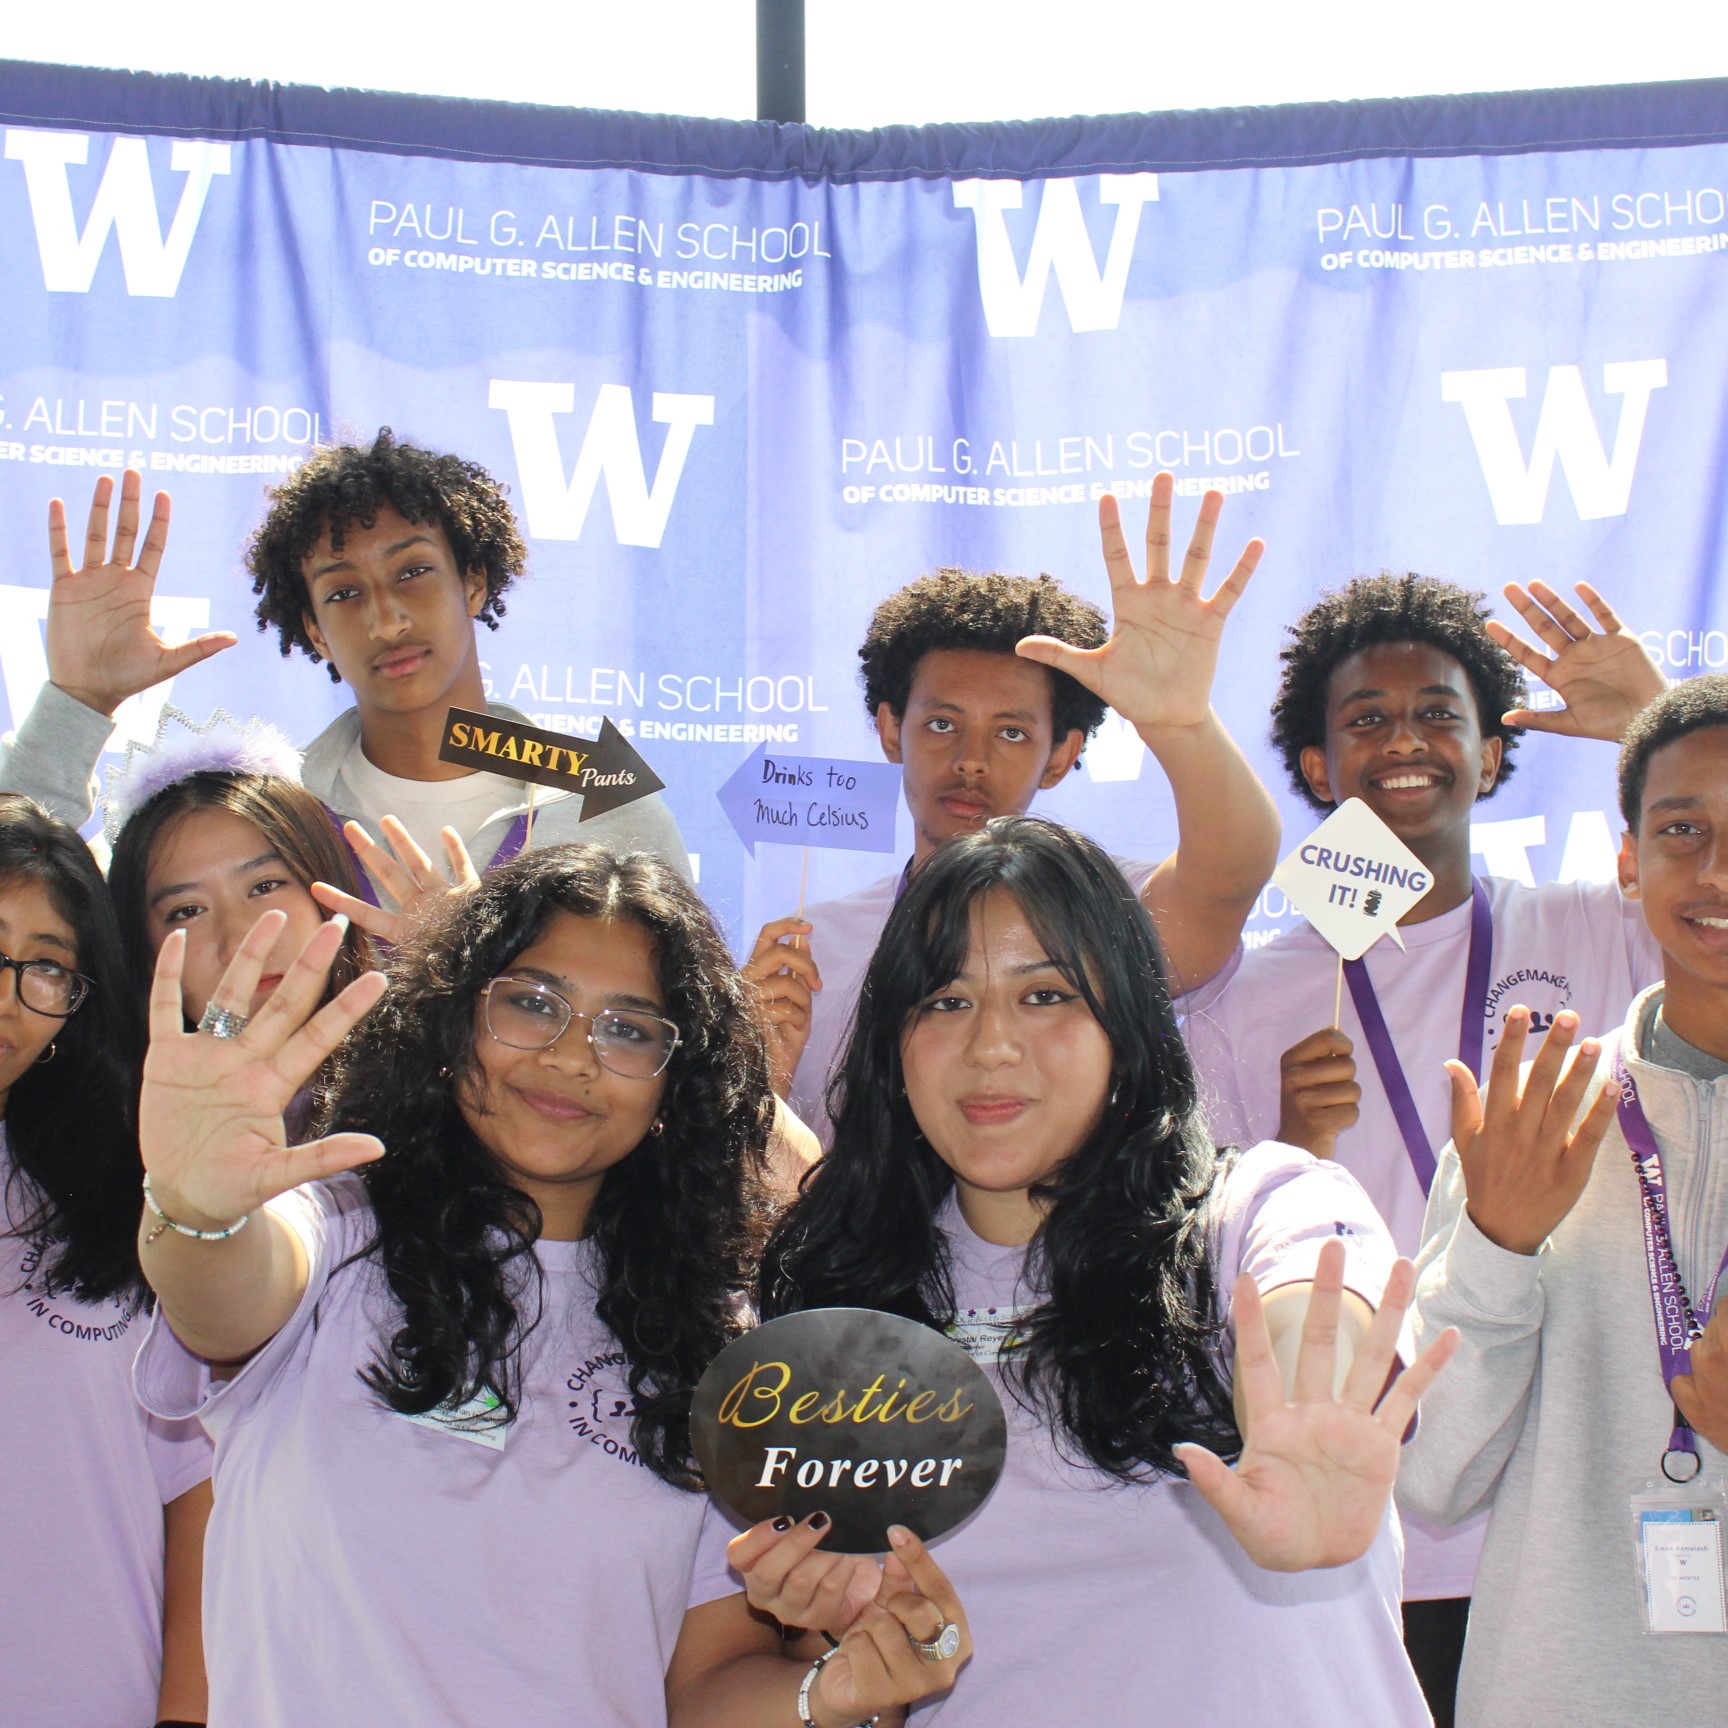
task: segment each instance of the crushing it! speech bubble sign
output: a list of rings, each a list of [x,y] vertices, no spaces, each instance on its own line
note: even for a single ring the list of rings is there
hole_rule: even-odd
[[[865,1554],[885,1551],[889,1524],[903,1524],[928,1541],[955,1527],[980,1507],[1001,1474],[1007,1443],[1001,1400],[988,1379],[960,1346],[925,1325],[874,1310],[832,1307],[781,1317],[734,1341],[713,1360],[694,1392],[691,1437],[710,1492],[748,1524],[785,1514],[796,1519],[822,1509],[834,1522],[824,1546],[832,1551]]]
[[[1403,948],[1398,922],[1432,887],[1433,879],[1426,866],[1361,799],[1351,797],[1280,863],[1271,880],[1345,960],[1356,960],[1382,936],[1389,936]]]

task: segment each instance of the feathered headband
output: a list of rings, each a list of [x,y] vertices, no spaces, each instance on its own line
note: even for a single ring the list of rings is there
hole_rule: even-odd
[[[103,796],[105,836],[111,844],[130,817],[163,789],[197,772],[253,773],[299,781],[301,755],[279,729],[255,717],[242,722],[220,708],[200,725],[172,705],[164,705],[154,741],[148,746],[128,743],[122,764],[107,776]]]

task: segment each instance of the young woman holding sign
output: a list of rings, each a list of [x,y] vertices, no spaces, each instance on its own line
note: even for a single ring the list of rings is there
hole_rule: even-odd
[[[940,1549],[985,1651],[1012,1651],[1012,1660],[969,1668],[930,1717],[997,1728],[1048,1723],[1054,1698],[1065,1721],[1201,1724],[1426,1724],[1429,1718],[1398,1637],[1399,1551],[1388,1503],[1405,1426],[1455,1340],[1440,1341],[1382,1397],[1413,1278],[1360,1189],[1346,1173],[1276,1143],[1220,1154],[1208,1139],[1147,915],[1108,857],[1079,835],[1031,818],[1003,818],[937,852],[894,910],[869,970],[846,1058],[834,1144],[772,1242],[761,1279],[764,1315],[835,1304],[882,1308],[949,1330],[1001,1381],[1009,1410],[1008,1465],[992,1499]],[[783,1534],[759,1525],[732,1548],[757,1606],[793,1623],[841,1630],[864,1562],[822,1555],[807,1523]],[[1235,1365],[1225,1355],[1233,1312]]]
[[[738,1299],[763,1222],[761,1167],[773,1112],[762,1037],[722,940],[691,890],[659,859],[574,844],[524,855],[449,902],[396,950],[390,980],[365,974],[320,1008],[342,921],[321,925],[256,1013],[256,984],[283,926],[272,911],[247,936],[212,997],[228,1016],[210,1032],[183,1029],[184,935],[170,935],[158,959],[140,1124],[150,1184],[142,1258],[162,1305],[136,1371],[141,1396],[156,1411],[198,1415],[216,1441],[217,1502],[208,1547],[212,1718],[258,1725],[658,1725],[669,1693],[705,1723],[757,1723],[791,1710],[810,1657],[784,1654],[772,1629],[713,1601],[733,1597],[720,1536],[702,1540],[704,1509],[689,1454],[690,1392],[708,1361],[744,1324]],[[887,1606],[828,1669],[828,1690],[861,1715],[914,1697],[927,1678]],[[352,1031],[340,1062],[329,1137],[288,1148],[282,1109]],[[914,1542],[908,1564],[933,1592],[941,1578]],[[916,1598],[901,1608],[917,1629],[937,1608]]]

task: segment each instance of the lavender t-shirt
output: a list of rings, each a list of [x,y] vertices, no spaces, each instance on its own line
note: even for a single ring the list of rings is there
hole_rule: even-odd
[[[1661,956],[1637,909],[1613,884],[1548,884],[1534,888],[1491,876],[1484,879],[1493,919],[1492,960],[1484,1023],[1484,1062],[1492,1059],[1510,1006],[1528,1006],[1541,1033],[1564,1008],[1579,1013],[1585,1035],[1618,1027],[1633,996],[1660,976]],[[1337,976],[1336,954],[1306,921],[1260,949],[1240,950],[1220,975],[1176,1003],[1217,1141],[1242,1145],[1277,1133],[1281,1054],[1295,1042],[1332,1022]],[[1443,1062],[1457,1056],[1472,908],[1468,902],[1439,917],[1403,928],[1404,949],[1381,941],[1365,961],[1423,1125],[1436,1156],[1450,1139],[1451,1091]],[[1335,1159],[1359,1179],[1389,1225],[1400,1251],[1413,1257],[1421,1244],[1426,1196],[1415,1174],[1347,989],[1341,1003],[1342,1028],[1353,1042],[1362,1097],[1358,1123],[1338,1136]],[[1404,1589],[1407,1599],[1461,1597],[1470,1594],[1486,1518],[1442,1529],[1408,1516]]]
[[[631,1444],[627,1366],[617,1343],[593,1315],[595,1254],[588,1243],[541,1242],[536,1250],[545,1278],[545,1316],[524,1347],[520,1414],[502,1435],[394,1415],[358,1377],[399,1322],[375,1258],[344,1263],[369,1240],[372,1222],[363,1183],[342,1177],[283,1196],[270,1209],[302,1239],[311,1267],[305,1295],[286,1327],[230,1381],[217,1385],[163,1324],[154,1325],[137,1360],[138,1392],[160,1414],[198,1414],[215,1439],[215,1507],[206,1542],[205,1633],[213,1728],[378,1728],[382,1724],[487,1728],[650,1728],[665,1721],[664,1677],[687,1607],[730,1593],[720,1531],[699,1551],[705,1498],[669,1487],[640,1462]]]
[[[0,1412],[0,1719],[64,1728],[131,1728],[155,1721],[162,1655],[164,1506],[210,1476],[210,1445],[196,1425],[148,1419],[131,1394],[130,1363],[144,1325],[137,1308],[118,1301],[87,1303],[44,1289],[45,1244],[10,1234],[29,1209],[18,1173],[0,1144],[0,1357],[8,1390]]]
[[[1296,1573],[1263,1571],[1249,1559],[1210,1507],[1183,1481],[1127,1486],[1059,1456],[1046,1423],[1005,1393],[1010,1438],[1003,1478],[978,1514],[934,1549],[966,1606],[978,1652],[947,1697],[912,1712],[922,1728],[1050,1728],[1051,1723],[1132,1724],[1137,1728],[1426,1728],[1431,1720],[1401,1645],[1399,1537],[1392,1511],[1367,1554],[1345,1567]],[[1246,1152],[1223,1179],[1215,1199],[1215,1263],[1223,1299],[1239,1272],[1251,1273],[1262,1290],[1310,1278],[1321,1245],[1342,1238],[1348,1252],[1347,1284],[1377,1302],[1394,1255],[1384,1227],[1353,1178],[1294,1149],[1268,1143]],[[954,1333],[993,1375],[996,1345],[1033,1297],[1021,1282],[1024,1249],[992,1245],[974,1234],[951,1202],[940,1220],[951,1245],[958,1312]]]

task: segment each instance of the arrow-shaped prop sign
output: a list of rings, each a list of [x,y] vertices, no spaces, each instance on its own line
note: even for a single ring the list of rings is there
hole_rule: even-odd
[[[762,744],[716,793],[732,824],[753,858],[757,841],[861,851],[892,852],[901,769],[890,763],[769,755]]]
[[[596,741],[454,707],[448,710],[439,755],[441,760],[582,795],[581,821],[585,822],[663,789],[663,783],[608,717],[602,719],[600,736]]]

